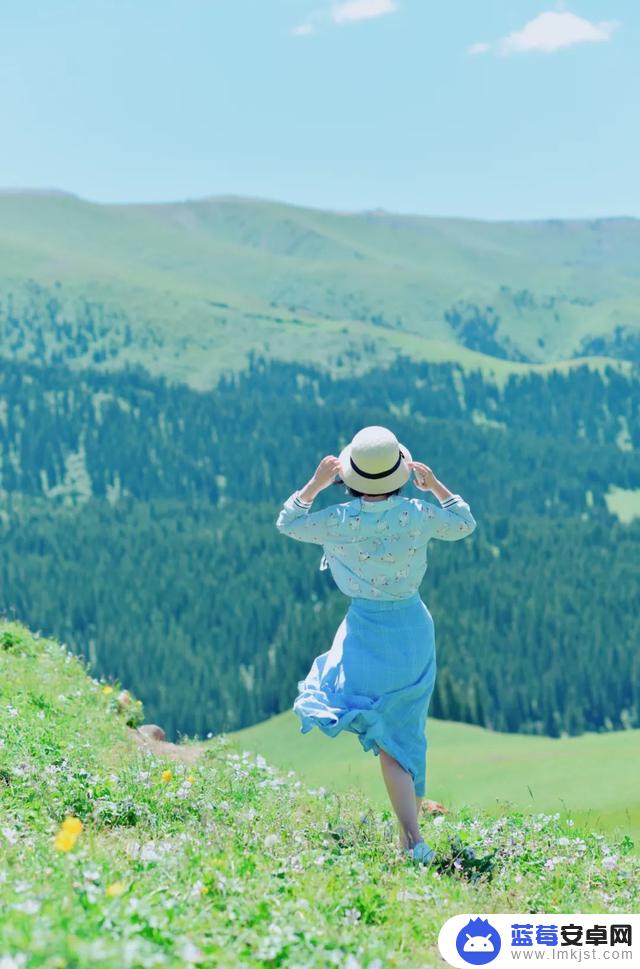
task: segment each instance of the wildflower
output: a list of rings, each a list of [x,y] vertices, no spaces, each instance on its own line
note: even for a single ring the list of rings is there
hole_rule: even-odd
[[[195,778],[193,774],[189,774],[186,779],[186,783],[191,784],[195,783]]]
[[[274,833],[273,833],[266,836],[264,840],[264,847],[269,848],[276,844],[279,840],[279,835]]]
[[[61,830],[76,836],[80,834],[83,829],[83,825],[81,820],[74,816],[69,816],[62,822]]]
[[[110,884],[106,887],[105,892],[108,897],[118,897],[122,895],[126,890],[126,884],[121,881],[117,881]]]
[[[2,829],[2,833],[6,840],[11,844],[15,844],[18,840],[18,833],[16,829],[12,828],[6,827]]]
[[[358,909],[350,908],[345,911],[344,916],[344,921],[348,924],[355,924],[361,917],[361,913]]]
[[[171,770],[169,769],[164,769],[161,775],[161,778],[163,782],[168,782],[172,779],[173,775]]]
[[[139,859],[145,862],[155,862],[160,861],[162,856],[157,850],[152,841],[144,845],[143,845],[139,852]]]
[[[22,954],[19,954],[14,957],[7,955],[0,958],[0,969],[23,969],[26,964],[26,956]]]
[[[444,820],[445,820],[443,815],[437,815],[433,820],[433,825],[436,827],[440,827],[443,823],[444,825]]]
[[[261,769],[265,769],[267,766],[267,762],[262,755],[258,754],[256,757],[256,766]]]
[[[13,908],[18,911],[31,915],[38,913],[40,909],[40,902],[34,899],[25,899],[24,901],[13,905]]]
[[[18,716],[18,710],[14,707],[10,705],[7,707],[7,711],[9,716],[14,718]]]
[[[200,949],[190,941],[187,940],[184,944],[182,950],[182,958],[188,963],[194,963],[203,962],[204,956]]]
[[[605,870],[609,871],[613,870],[616,866],[617,862],[617,856],[608,855],[603,859],[602,864]]]
[[[113,691],[113,687],[109,685],[104,685],[102,688],[102,693],[105,695],[109,695],[114,692]]]
[[[69,852],[74,848],[78,836],[72,832],[66,831],[61,829],[57,834],[54,840],[54,849],[60,852]]]

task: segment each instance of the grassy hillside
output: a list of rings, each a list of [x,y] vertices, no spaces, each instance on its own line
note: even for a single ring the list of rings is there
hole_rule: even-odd
[[[640,753],[640,731],[633,730],[558,739],[500,733],[469,725],[429,719],[428,727],[429,742],[427,796],[443,803],[455,811],[481,809],[496,817],[508,810],[560,813],[561,817],[579,819],[594,830],[619,830],[640,836],[640,775],[631,768]],[[354,790],[381,807],[387,802],[378,759],[364,754],[354,734],[328,739],[317,729],[304,736],[300,733],[298,717],[290,710],[263,723],[228,735],[240,750],[259,751],[279,768],[296,770],[307,782],[341,791]]]
[[[0,643],[0,964],[25,969],[124,969],[256,966],[425,967],[440,965],[435,938],[447,917],[460,912],[620,912],[636,910],[640,862],[630,837],[606,838],[587,827],[565,823],[556,815],[509,813],[495,821],[480,813],[454,812],[438,823],[425,820],[425,833],[438,851],[437,861],[427,869],[409,862],[396,850],[390,816],[355,790],[338,798],[270,765],[264,757],[235,752],[223,736],[195,751],[189,745],[172,749],[172,759],[137,744],[125,723],[133,706],[117,690],[89,678],[78,660],[53,641],[36,638],[18,624],[1,624]]]
[[[243,366],[249,349],[279,357],[361,369],[404,352],[417,359],[452,360],[497,375],[587,354],[599,366],[601,354],[637,359],[640,342],[640,222],[629,218],[584,222],[488,223],[470,220],[327,212],[253,200],[219,198],[160,205],[98,205],[61,193],[0,192],[0,326],[5,354],[104,365],[142,362],[153,371],[206,387],[221,370]]]

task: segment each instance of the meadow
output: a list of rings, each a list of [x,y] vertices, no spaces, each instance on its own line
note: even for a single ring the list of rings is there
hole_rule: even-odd
[[[472,725],[429,718],[427,729],[428,745],[427,797],[442,803],[455,812],[480,810],[497,818],[511,811],[560,813],[560,817],[578,819],[595,830],[628,833],[640,838],[640,775],[637,769],[640,752],[640,729],[602,733],[586,733],[578,737],[554,738],[503,733]],[[291,710],[256,725],[227,735],[238,749],[259,752],[280,769],[294,769],[308,784],[324,786],[338,792],[359,791],[363,798],[381,807],[388,802],[377,757],[363,752],[355,734],[344,734],[330,739],[316,729],[302,736],[298,717]]]
[[[640,859],[629,835],[606,836],[578,820],[555,813],[510,811],[497,818],[463,809],[427,822],[428,837],[438,853],[428,868],[410,861],[398,851],[391,814],[354,789],[337,795],[271,764],[265,755],[238,750],[222,735],[205,744],[173,746],[171,758],[139,743],[134,728],[143,714],[138,704],[122,686],[93,679],[79,659],[55,641],[37,637],[17,623],[1,623],[0,638],[0,963],[6,969],[180,969],[191,966],[375,969],[428,969],[442,964],[435,943],[444,919],[461,912],[627,912],[637,910]]]

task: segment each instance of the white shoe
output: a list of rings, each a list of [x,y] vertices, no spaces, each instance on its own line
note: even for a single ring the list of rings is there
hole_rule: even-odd
[[[406,853],[414,860],[429,864],[435,859],[436,853],[425,841],[420,841],[411,849],[409,848],[405,849]]]

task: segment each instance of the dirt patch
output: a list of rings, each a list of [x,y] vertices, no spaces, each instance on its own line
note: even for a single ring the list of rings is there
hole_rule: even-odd
[[[139,729],[127,728],[129,733],[139,747],[143,750],[150,750],[154,755],[191,765],[196,763],[203,752],[204,746],[200,744],[175,744],[167,741],[155,739],[144,734]]]

